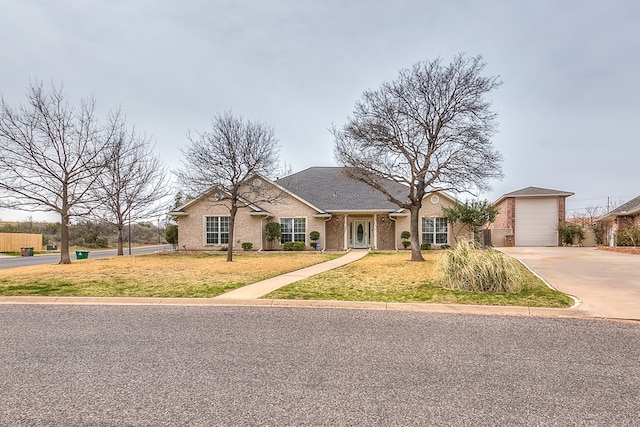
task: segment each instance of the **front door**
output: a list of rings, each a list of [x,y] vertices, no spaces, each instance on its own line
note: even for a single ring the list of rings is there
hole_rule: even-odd
[[[367,221],[362,220],[358,220],[353,222],[354,230],[354,248],[368,248],[368,232]]]

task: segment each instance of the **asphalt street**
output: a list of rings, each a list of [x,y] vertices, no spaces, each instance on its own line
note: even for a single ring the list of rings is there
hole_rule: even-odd
[[[60,260],[60,253],[46,254],[24,257],[20,256],[4,256],[0,253],[0,269],[45,264],[58,264]],[[159,251],[171,250],[171,245],[155,245],[149,246],[133,247],[131,251],[132,255],[138,255],[147,254]],[[89,251],[89,257],[98,259],[103,258],[115,257],[117,254],[117,250],[113,249],[101,250]],[[72,262],[76,262],[75,252],[70,253]],[[125,257],[129,253],[128,248],[124,248]],[[77,261],[82,263],[82,260]]]
[[[0,305],[0,426],[119,426],[366,425],[529,426],[533,425],[584,426],[640,425],[640,323],[586,319],[498,316],[362,310],[243,307]]]

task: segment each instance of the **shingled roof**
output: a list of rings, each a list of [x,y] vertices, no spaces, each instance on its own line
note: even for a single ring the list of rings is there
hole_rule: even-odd
[[[599,219],[603,219],[609,217],[615,216],[619,216],[634,215],[640,213],[640,196],[639,196],[627,202],[606,214]]]
[[[565,191],[555,190],[531,186],[505,194],[503,197],[524,197],[547,196],[570,196],[575,193]]]
[[[360,181],[349,176],[344,167],[312,167],[277,180],[275,182],[294,194],[326,212],[353,211],[385,211],[392,212],[399,209],[397,205],[389,201],[383,193]],[[387,181],[385,185],[400,198],[406,198],[408,193],[406,187],[393,181]]]
[[[571,196],[575,193],[565,191],[549,189],[537,187],[530,186],[522,189],[507,193],[500,197],[494,204],[498,204],[499,203],[506,198],[511,197],[552,197]]]

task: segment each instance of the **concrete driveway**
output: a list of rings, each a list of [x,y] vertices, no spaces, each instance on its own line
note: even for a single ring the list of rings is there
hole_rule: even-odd
[[[578,309],[587,315],[596,317],[640,320],[640,256],[602,251],[592,248],[568,247],[513,247],[499,249],[523,262],[558,290],[576,297],[582,302]]]

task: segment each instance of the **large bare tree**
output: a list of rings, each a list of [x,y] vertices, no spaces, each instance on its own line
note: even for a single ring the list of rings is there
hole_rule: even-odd
[[[13,109],[2,96],[0,116],[0,151],[2,155],[0,163],[0,205],[14,209],[34,211],[57,212],[61,218],[61,253],[60,264],[70,264],[69,249],[69,225],[72,217],[88,214],[94,204],[90,191],[105,166],[103,150],[111,143],[120,120],[115,116],[102,122],[97,119],[94,99],[83,100],[77,109],[66,103],[62,91],[54,87],[48,92],[43,89],[42,83],[32,83],[27,92],[27,103]]]
[[[262,195],[267,198],[269,193],[265,192],[261,186],[250,185],[248,181],[258,174],[268,176],[275,172],[278,167],[279,145],[273,128],[261,123],[243,119],[228,112],[213,117],[210,131],[197,132],[195,136],[189,133],[190,144],[182,151],[184,156],[183,167],[175,173],[181,185],[193,192],[210,194],[209,201],[212,205],[225,205],[229,210],[229,244],[227,254],[227,261],[233,261],[233,251],[235,219],[239,208],[247,206],[248,202],[258,203],[262,200]]]
[[[157,203],[168,196],[170,189],[167,185],[167,173],[165,165],[154,151],[154,146],[148,138],[144,135],[136,133],[134,128],[129,130],[123,122],[118,132],[104,154],[107,161],[104,171],[98,178],[94,194],[101,200],[100,207],[95,212],[104,219],[116,226],[118,231],[117,250],[117,255],[123,255],[123,247],[125,223],[155,216],[165,208]]]
[[[335,140],[335,156],[338,162],[348,167],[353,176],[383,192],[390,201],[410,212],[410,228],[412,248],[412,260],[422,261],[419,240],[419,212],[425,195],[433,191],[467,192],[471,194],[489,188],[487,180],[501,177],[501,155],[494,149],[490,138],[496,130],[496,113],[492,111],[490,103],[485,96],[501,84],[498,77],[481,75],[485,65],[481,56],[469,57],[460,53],[447,65],[439,59],[418,62],[408,69],[402,69],[394,81],[383,83],[377,90],[366,90],[355,106],[353,114],[342,128],[332,127]],[[385,187],[384,180],[392,180],[407,186],[406,198],[399,198]]]

